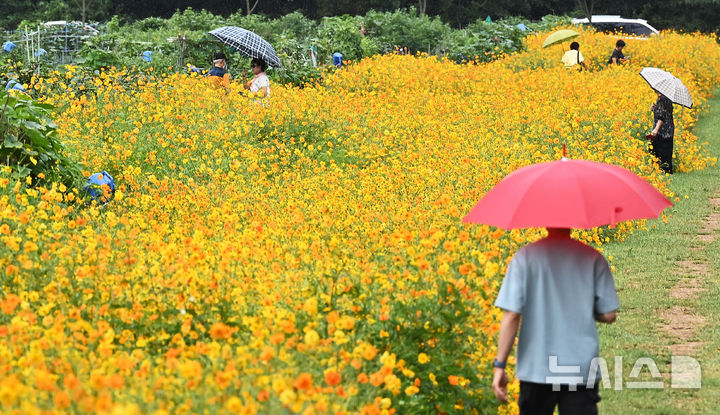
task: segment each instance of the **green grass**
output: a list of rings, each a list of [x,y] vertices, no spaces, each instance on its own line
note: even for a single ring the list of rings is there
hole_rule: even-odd
[[[697,239],[706,217],[718,209],[708,199],[720,196],[720,165],[700,171],[673,175],[670,187],[680,199],[673,208],[666,210],[670,216],[666,224],[661,220],[648,221],[648,231],[635,233],[624,242],[605,245],[604,250],[606,257],[611,257],[621,304],[616,324],[600,326],[601,356],[607,360],[613,382],[613,358],[623,356],[623,390],[601,389],[600,412],[604,414],[715,414],[719,412],[720,390],[720,304],[717,300],[720,296],[720,230],[714,233],[719,239],[706,244]],[[703,342],[689,355],[700,362],[702,369],[702,387],[698,389],[670,389],[670,375],[671,344],[684,342],[670,335],[662,329],[665,323],[661,316],[664,310],[680,305],[688,313],[704,316],[706,322],[685,341]],[[708,102],[708,108],[695,128],[695,132],[714,157],[720,156],[720,91],[716,91],[715,98]],[[663,376],[665,386],[662,390],[625,389],[625,382],[639,380],[628,377],[637,357],[652,357]],[[678,299],[670,296],[671,290],[684,278],[691,278],[677,262],[688,260],[706,262],[708,271],[705,275],[695,277],[704,290],[693,299]],[[651,380],[645,367],[641,380]]]

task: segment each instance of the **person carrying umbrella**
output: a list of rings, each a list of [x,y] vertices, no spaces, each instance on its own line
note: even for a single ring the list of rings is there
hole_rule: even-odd
[[[657,94],[657,99],[650,109],[653,113],[653,130],[645,137],[651,141],[650,152],[657,158],[662,169],[669,174],[673,174],[673,167],[672,163],[674,140],[673,102],[691,109],[693,104],[689,91],[680,80],[668,72],[657,68],[645,67],[639,72],[643,78]]]
[[[207,72],[206,76],[214,82],[218,86],[224,87],[229,90],[230,82],[230,75],[227,71],[227,59],[224,53],[219,52],[213,54],[213,67]]]
[[[267,68],[266,62],[263,59],[255,58],[251,60],[251,70],[254,75],[252,80],[248,81],[246,72],[244,69],[242,73],[244,87],[256,96],[263,99],[263,102],[266,102],[270,94],[270,86],[269,79],[265,72]]]
[[[570,228],[591,228],[632,219],[655,217],[672,203],[649,183],[631,172],[618,166],[584,160],[572,160],[564,158],[560,160],[527,166],[510,174],[488,192],[464,218],[462,222],[481,223],[506,229],[545,227],[548,233],[547,237],[519,249],[510,262],[495,303],[503,312],[498,339],[497,354],[493,364],[493,392],[499,400],[506,402],[508,377],[504,370],[517,334],[516,375],[520,382],[519,415],[551,415],[557,405],[560,415],[597,414],[599,370],[591,371],[592,361],[600,354],[596,322],[611,323],[616,320],[619,303],[611,270],[602,254],[595,249],[571,238]]]
[[[649,152],[658,159],[659,165],[663,171],[669,174],[673,174],[673,166],[672,161],[674,141],[674,129],[673,106],[671,100],[658,91],[655,91],[657,95],[657,101],[650,107],[653,114],[653,120],[654,128],[648,136],[651,142]]]
[[[572,42],[570,45],[570,50],[565,53],[562,58],[562,61],[566,68],[571,68],[577,65],[581,65],[581,67],[587,70],[587,66],[586,65],[583,57],[579,50],[580,46],[578,42]]]
[[[222,42],[248,57],[252,58],[251,66],[254,77],[252,81],[248,82],[245,70],[243,73],[243,81],[244,87],[262,98],[263,105],[267,104],[268,99],[270,92],[269,80],[265,72],[269,65],[276,68],[280,68],[281,64],[276,51],[268,42],[258,35],[248,30],[234,26],[227,26],[215,29],[209,32],[213,36]]]
[[[599,353],[596,322],[611,323],[615,321],[619,303],[612,274],[606,260],[597,250],[571,238],[569,228],[547,228],[548,236],[519,250],[512,259],[494,305],[504,311],[500,328],[497,355],[494,362],[493,390],[498,400],[507,401],[507,378],[505,366],[519,328],[516,375],[520,381],[520,396],[518,402],[521,415],[535,414],[551,415],[557,405],[561,415],[597,414],[598,390],[598,376],[590,374],[590,363]],[[559,366],[578,368],[570,374],[552,369]]]

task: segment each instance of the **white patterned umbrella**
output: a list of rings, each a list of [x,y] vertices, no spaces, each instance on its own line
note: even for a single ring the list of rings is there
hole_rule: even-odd
[[[644,67],[640,72],[640,74],[652,88],[664,95],[674,103],[690,108],[692,107],[692,100],[688,89],[680,80],[668,72],[657,68],[649,67]]]
[[[209,33],[225,44],[237,50],[250,58],[258,58],[263,60],[273,67],[280,68],[281,66],[280,61],[274,48],[266,41],[261,37],[253,32],[236,26],[226,26],[209,31]]]

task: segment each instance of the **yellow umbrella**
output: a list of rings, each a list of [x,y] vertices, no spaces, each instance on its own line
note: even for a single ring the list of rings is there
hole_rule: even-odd
[[[544,48],[576,37],[580,35],[579,33],[573,30],[566,29],[560,30],[550,34],[544,42],[542,46]]]

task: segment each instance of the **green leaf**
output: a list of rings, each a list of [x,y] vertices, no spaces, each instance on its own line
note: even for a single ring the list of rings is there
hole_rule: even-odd
[[[22,142],[20,142],[16,136],[12,135],[8,135],[5,139],[2,144],[2,147],[7,148],[17,148],[19,149],[23,147]]]
[[[25,127],[30,129],[37,130],[42,130],[46,128],[42,125],[34,121],[25,121],[24,124]]]
[[[26,134],[34,145],[40,147],[44,149],[51,147],[51,145],[47,138],[41,133],[35,130],[26,130]]]
[[[42,103],[37,103],[39,104],[34,104],[38,107],[48,110],[52,110],[55,108],[52,104]]]

